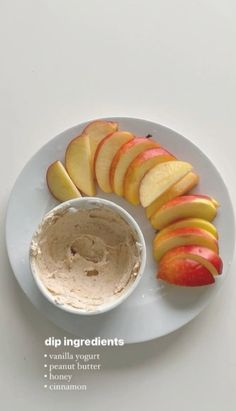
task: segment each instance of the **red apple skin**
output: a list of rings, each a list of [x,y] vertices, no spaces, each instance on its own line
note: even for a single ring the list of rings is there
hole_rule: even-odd
[[[141,137],[135,136],[133,139],[124,144],[123,144],[114,157],[110,168],[110,180],[113,191],[114,191],[114,178],[116,170],[116,167],[119,162],[120,158],[135,146],[139,145],[142,143],[148,144],[149,148],[160,147],[159,143],[155,142],[154,140],[145,138],[146,137]]]
[[[96,175],[95,171],[96,161],[97,157],[100,149],[103,145],[114,133],[111,133],[107,135],[99,144],[97,148],[94,156],[93,170],[95,177]]]
[[[161,146],[156,148],[151,148],[147,149],[139,154],[131,163],[128,168],[125,175],[124,182],[124,196],[131,204],[136,205],[140,204],[139,197],[139,187],[142,179],[147,172],[154,166],[159,163],[167,161],[176,159],[173,155],[163,148]]]
[[[157,278],[167,282],[171,284],[176,285],[190,287],[203,286],[213,284],[215,280],[212,274],[202,265],[194,260],[189,259],[174,258],[169,261],[162,259],[159,265],[159,269],[157,274]]]
[[[195,200],[196,199],[205,199],[211,201],[214,205],[216,208],[216,200],[212,199],[210,196],[197,194],[192,194],[188,195],[183,195],[175,198],[171,200],[161,207],[163,209],[187,202],[190,202]]]
[[[191,256],[198,256],[203,258],[212,264],[215,268],[218,274],[221,274],[223,269],[223,264],[222,260],[219,255],[218,255],[213,251],[207,247],[191,245],[188,245],[184,246],[180,246],[170,250],[162,257],[162,261],[166,263],[167,264],[169,263],[171,259],[179,257],[182,258],[190,258],[191,260]]]
[[[219,237],[216,229],[214,225],[206,220],[199,218],[200,219],[192,217],[194,218],[188,217],[190,218],[181,218],[176,220],[172,223],[168,225],[159,231],[160,232],[163,234],[163,233],[167,233],[172,231],[178,228],[182,228],[193,227],[203,229],[211,234],[218,240]],[[200,225],[201,221],[201,220],[212,225],[215,229],[214,233],[205,227]],[[198,220],[200,221],[199,225],[194,225],[192,222],[192,220]],[[178,225],[179,223],[179,227]]]
[[[94,175],[94,156],[99,143],[104,138],[108,135],[118,130],[118,123],[112,121],[97,119],[87,124],[82,133],[82,135],[86,135],[86,133],[89,137],[90,143],[91,159],[92,163],[93,173]],[[94,141],[94,132],[100,134],[98,141]]]
[[[97,124],[100,125],[98,124],[106,123],[112,125],[114,128],[114,133],[117,129],[118,131],[118,123],[117,123],[113,121],[107,120],[95,119],[97,120],[93,120],[93,121],[88,123],[86,127],[84,128],[83,133],[87,133],[89,129],[90,129],[92,125],[93,126]]]
[[[87,138],[87,136],[86,134],[82,134],[78,136],[77,136],[70,141],[66,148],[65,155],[65,168],[69,175],[70,177],[68,162],[68,154],[70,150],[72,144],[78,139]],[[84,191],[79,187],[76,188],[80,189],[78,190],[90,196],[95,196],[96,194],[96,188],[94,182],[93,183],[93,188],[92,193],[87,193]],[[91,166],[91,170],[93,174],[93,169]]]
[[[182,246],[190,245],[194,245],[199,246],[198,241],[205,238],[208,242],[210,241],[215,252],[218,253],[219,249],[218,247],[218,243],[215,237],[210,233],[203,229],[195,227],[187,227],[183,228],[178,228],[169,233],[164,234],[160,231],[155,237],[153,241],[153,252],[154,256],[157,260],[161,260],[166,253],[171,249]],[[175,240],[175,238],[177,243],[179,238],[183,239],[182,244],[175,245],[173,248],[170,248],[163,253],[163,249],[160,255],[161,247],[162,249],[164,243],[169,240]],[[201,246],[205,245],[202,244]]]
[[[158,211],[163,205],[170,201],[179,196],[186,195],[186,193],[193,189],[198,183],[199,181],[199,177],[196,173],[192,172],[189,172],[186,176],[181,179],[171,187],[158,198],[151,204],[146,209],[146,213],[147,217],[151,220],[152,218]]]
[[[162,147],[157,147],[155,148],[151,148],[147,149],[143,152],[138,155],[133,161],[130,165],[130,167],[137,167],[143,164],[143,162],[150,159],[151,158],[161,156],[170,156],[170,158],[174,160],[176,159],[173,154],[172,154]]]
[[[147,138],[143,137],[134,136],[134,139],[129,141],[123,145],[121,147],[116,154],[113,160],[113,167],[115,168],[116,165],[122,155],[128,151],[133,147],[142,142],[151,141],[153,141],[153,144],[158,146],[158,144],[154,142],[154,141],[150,139],[145,139]]]
[[[169,225],[178,221],[184,218],[201,218],[206,220],[210,222],[214,219],[217,213],[217,209],[213,200],[209,199],[204,196],[198,195],[187,195],[183,196],[180,196],[173,199],[166,203],[151,216],[151,222],[154,227],[159,230],[165,228]]]
[[[204,198],[209,200],[213,203],[216,208],[218,208],[220,205],[218,201],[214,198],[208,195],[195,194],[196,197],[200,198]]]

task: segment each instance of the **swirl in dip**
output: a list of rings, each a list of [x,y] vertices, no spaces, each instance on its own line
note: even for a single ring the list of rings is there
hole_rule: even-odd
[[[141,247],[135,230],[116,212],[112,209],[103,205],[90,208],[76,208],[71,206],[65,209],[52,211],[45,217],[32,239],[30,250],[31,265],[34,273],[50,293],[55,303],[86,311],[98,310],[102,305],[115,301],[135,281],[141,264]]]

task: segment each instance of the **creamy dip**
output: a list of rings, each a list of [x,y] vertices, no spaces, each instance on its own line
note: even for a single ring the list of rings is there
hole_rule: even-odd
[[[120,215],[109,208],[103,205],[89,209],[78,209],[73,207],[49,213],[39,227],[32,240],[30,251],[32,269],[53,297],[56,303],[88,311],[95,310],[105,303],[109,303],[120,296],[135,280],[141,263],[141,246],[138,242],[136,234],[129,225]]]

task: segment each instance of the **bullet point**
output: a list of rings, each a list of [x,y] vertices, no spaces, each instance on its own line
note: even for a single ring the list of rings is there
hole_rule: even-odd
[[[47,364],[44,364],[44,367],[47,367]]]
[[[47,356],[47,354],[44,354],[45,359]]]
[[[44,388],[47,388],[47,385],[44,385]]]
[[[47,378],[47,375],[45,373],[44,377]]]

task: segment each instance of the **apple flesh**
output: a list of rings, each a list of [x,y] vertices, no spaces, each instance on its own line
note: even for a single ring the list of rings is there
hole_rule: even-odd
[[[59,201],[62,202],[75,198],[82,197],[79,191],[69,176],[66,170],[63,165],[60,161],[55,161],[48,167],[46,175],[46,179],[49,190],[54,197]]]
[[[197,197],[207,199],[211,201],[217,209],[218,207],[219,209],[220,205],[219,202],[214,198],[208,195],[196,194]]]
[[[91,155],[91,159],[92,165],[94,162],[95,153],[96,151],[98,146],[103,139],[110,134],[113,133],[118,130],[118,124],[115,122],[111,121],[99,120],[95,120],[87,125],[82,133],[88,135],[90,144]]]
[[[141,137],[136,137],[130,141],[122,146],[113,159],[111,166],[110,173],[111,185],[114,193],[122,197],[124,193],[124,178],[129,166],[132,162],[139,154],[144,152],[148,148],[158,147],[159,145],[153,140]]]
[[[188,246],[182,246],[174,248],[169,251],[162,257],[161,262],[166,265],[170,264],[172,259],[180,258],[183,259],[191,259],[198,262],[208,269],[212,275],[216,276],[222,273],[223,263],[219,255],[210,249],[202,246],[186,245]]]
[[[212,221],[216,216],[217,210],[211,198],[199,195],[188,195],[184,196],[181,196],[169,201],[164,205],[156,212],[151,216],[151,222],[152,226],[159,230],[165,227],[178,220],[185,218],[199,218],[204,219],[208,221]]]
[[[214,277],[207,268],[200,263],[192,259],[188,258],[181,258],[177,257],[170,260],[171,261],[162,259],[159,265],[159,269],[157,274],[157,278],[174,285],[193,287],[198,286],[203,286],[213,284],[215,281]]]
[[[216,228],[213,224],[206,220],[199,218],[186,218],[177,221],[167,226],[161,230],[162,234],[170,232],[178,228],[190,227],[194,227],[201,228],[207,231],[213,235],[217,240],[218,238],[218,233]]]
[[[165,204],[169,201],[177,197],[187,193],[189,191],[198,184],[199,180],[199,177],[193,172],[189,172],[188,174],[181,179],[160,196],[146,208],[146,214],[149,219],[157,210],[158,210]]]
[[[143,207],[147,207],[155,200],[166,191],[174,184],[192,170],[192,165],[186,162],[176,160],[158,164],[148,171],[142,180],[140,186],[139,195],[140,193],[140,201]]]
[[[216,238],[206,230],[194,227],[187,227],[183,228],[179,228],[167,233],[162,234],[162,232],[158,233],[155,237],[153,241],[153,253],[156,260],[159,261],[163,256],[166,252],[176,247],[187,245],[194,245],[201,246],[209,248],[213,251],[218,254],[218,244]]]
[[[125,131],[118,131],[109,135],[102,140],[98,146],[95,155],[95,174],[97,182],[99,186],[103,191],[108,193],[112,192],[112,187],[110,181],[110,170],[113,159],[116,154],[121,147],[123,145],[134,138],[133,134],[129,132]]]
[[[148,149],[141,153],[133,160],[129,166],[125,175],[124,182],[124,196],[131,204],[136,205],[140,204],[139,193],[139,188],[141,181],[144,176],[151,168],[160,163],[169,161],[175,159],[175,157],[162,147]]]
[[[89,138],[87,134],[82,134],[71,141],[67,147],[65,157],[65,166],[68,173],[70,177],[76,186],[84,193],[89,196],[93,196],[96,194],[96,190],[94,180],[92,165],[91,157],[90,144]]]

